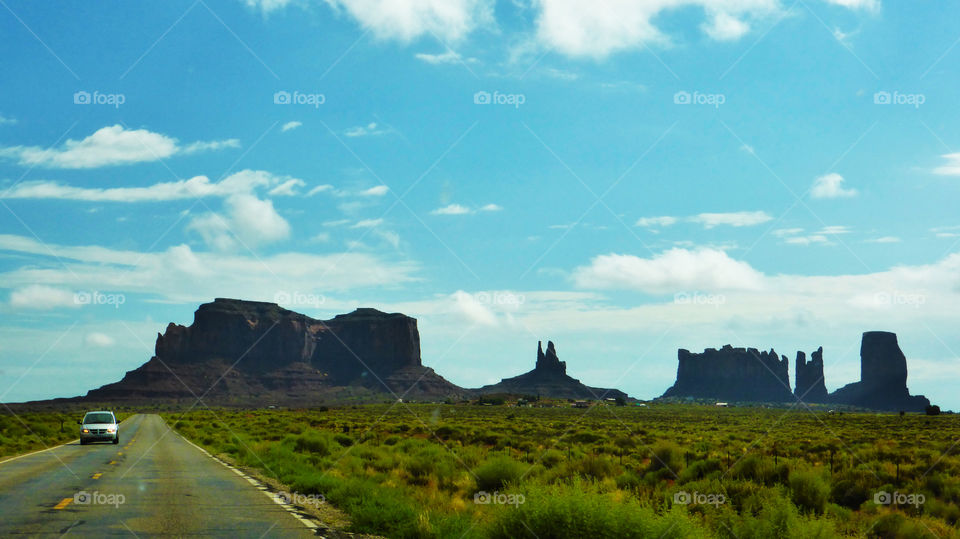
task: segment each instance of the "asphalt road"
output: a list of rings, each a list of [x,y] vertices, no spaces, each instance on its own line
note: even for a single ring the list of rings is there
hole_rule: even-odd
[[[45,451],[0,462],[0,537],[120,536],[137,537],[171,536],[228,537],[310,537],[314,533],[293,515],[244,478],[211,458],[169,428],[158,415],[135,415],[120,425],[120,444],[100,443],[82,446],[77,441]]]

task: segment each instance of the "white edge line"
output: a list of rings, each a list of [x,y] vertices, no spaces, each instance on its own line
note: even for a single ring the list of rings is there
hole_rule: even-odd
[[[224,466],[246,480],[275,503],[279,505],[309,529],[314,530],[319,528],[318,524],[301,516],[294,506],[289,504],[278,495],[270,491],[266,485],[244,473],[244,472],[213,455],[203,448],[195,444],[168,425],[167,425],[174,433],[189,444],[203,453],[216,462]]]

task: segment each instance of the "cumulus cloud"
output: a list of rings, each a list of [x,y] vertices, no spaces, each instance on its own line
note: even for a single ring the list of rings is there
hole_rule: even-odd
[[[764,211],[743,211],[739,212],[719,213],[702,213],[690,218],[691,221],[702,224],[706,228],[712,228],[723,225],[736,227],[753,226],[772,220],[772,217]]]
[[[879,9],[880,5],[880,0],[826,0],[827,3],[840,6],[851,9],[862,9],[872,11]]]
[[[345,136],[350,137],[379,136],[390,132],[390,128],[384,128],[380,126],[375,122],[371,122],[364,126],[355,126],[348,129],[344,132]]]
[[[381,218],[376,219],[367,219],[361,220],[350,227],[352,228],[374,228],[382,224],[384,220]]]
[[[74,308],[79,306],[72,291],[62,288],[36,284],[30,284],[16,289],[12,291],[9,303],[11,307],[19,309],[29,309],[44,310],[62,307],[69,307]]]
[[[228,176],[219,182],[212,182],[207,176],[196,176],[187,180],[158,183],[142,187],[90,188],[72,186],[53,181],[34,181],[21,183],[4,193],[0,193],[0,197],[15,199],[52,199],[75,200],[94,202],[123,202],[127,203],[167,201],[203,197],[227,197],[237,194],[250,193],[259,188],[271,187],[280,190],[275,194],[294,194],[293,187],[305,185],[303,181],[292,177],[275,175],[265,171],[244,170]]]
[[[346,12],[365,29],[370,31],[378,38],[409,42],[419,37],[435,35],[446,41],[459,41],[476,28],[493,23],[494,0],[326,0],[331,7]]]
[[[384,185],[378,185],[362,191],[358,193],[360,197],[361,196],[383,196],[389,192],[388,186]]]
[[[415,58],[433,65],[456,64],[467,62],[474,62],[477,60],[473,58],[464,58],[458,53],[448,48],[444,53],[439,54],[419,53],[415,53]]]
[[[16,124],[17,120],[16,119],[7,117],[1,114],[0,115],[0,125],[9,125]]]
[[[580,288],[597,289],[629,289],[652,293],[664,293],[679,290],[703,290],[756,289],[763,285],[764,275],[745,262],[735,260],[721,250],[705,248],[691,250],[674,248],[649,258],[643,258],[631,255],[611,254],[594,257],[589,265],[576,268],[572,275],[574,283]]]
[[[856,196],[858,193],[856,189],[848,189],[843,187],[844,179],[840,174],[834,173],[830,173],[816,178],[811,189],[811,196],[814,198],[847,198]]]
[[[23,166],[38,166],[50,168],[75,169],[93,168],[162,160],[177,154],[185,154],[239,147],[239,141],[235,139],[216,141],[197,141],[181,147],[176,138],[142,129],[127,129],[119,124],[102,128],[81,140],[69,139],[58,148],[45,148],[37,146],[12,146],[0,148],[0,157],[13,159]]]
[[[459,290],[450,296],[453,303],[453,310],[473,324],[484,326],[495,326],[499,324],[496,315],[490,308],[479,301],[474,295]]]
[[[249,193],[230,196],[225,202],[225,210],[222,214],[208,213],[196,217],[188,224],[187,229],[199,233],[207,245],[214,249],[222,251],[232,250],[242,245],[250,248],[286,239],[290,232],[290,225],[274,208],[272,201],[259,199]]]

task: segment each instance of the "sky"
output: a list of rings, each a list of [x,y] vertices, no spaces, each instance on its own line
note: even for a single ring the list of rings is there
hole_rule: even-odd
[[[156,337],[170,322],[188,325],[197,306],[220,296],[267,301],[322,319],[367,306],[417,317],[424,363],[461,387],[481,386],[532,369],[538,340],[553,340],[571,375],[592,386],[617,387],[640,399],[660,396],[675,380],[678,347],[696,351],[728,344],[774,350],[791,358],[823,347],[828,390],[859,380],[859,343],[864,330],[895,331],[908,361],[910,390],[946,408],[960,409],[960,334],[955,330],[960,296],[960,126],[955,88],[960,84],[960,4],[869,0],[536,0],[183,0],[131,5],[123,1],[59,4],[4,0],[0,13],[0,403],[73,396],[118,379],[150,358]]]

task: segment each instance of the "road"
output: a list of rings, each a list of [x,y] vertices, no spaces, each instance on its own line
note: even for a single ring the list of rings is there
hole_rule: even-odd
[[[310,537],[314,533],[292,514],[238,474],[214,460],[168,427],[159,415],[135,415],[122,423],[120,444],[93,444],[81,446],[77,441],[44,451],[0,462],[0,537],[121,536],[134,537],[181,536],[218,537]]]

